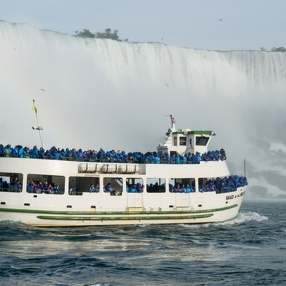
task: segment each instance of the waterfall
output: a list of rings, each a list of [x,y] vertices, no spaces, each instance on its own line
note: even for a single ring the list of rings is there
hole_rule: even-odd
[[[145,152],[156,149],[157,144],[162,142],[165,133],[169,127],[168,114],[174,114],[178,128],[203,129],[212,130],[219,136],[213,137],[212,148],[226,148],[229,162],[234,162],[233,168],[242,173],[243,160],[246,159],[247,171],[256,186],[267,185],[274,195],[284,195],[286,189],[282,183],[285,179],[286,160],[286,116],[284,111],[286,104],[286,53],[257,51],[210,51],[179,48],[158,43],[142,43],[122,42],[100,39],[85,39],[46,30],[41,30],[27,24],[12,24],[0,20],[0,55],[1,131],[0,140],[2,144],[40,145],[38,134],[30,127],[36,124],[32,108],[32,99],[36,100],[41,123],[44,127],[44,139],[46,147],[98,149],[102,146],[105,150],[116,149]],[[257,191],[264,192],[260,187]]]

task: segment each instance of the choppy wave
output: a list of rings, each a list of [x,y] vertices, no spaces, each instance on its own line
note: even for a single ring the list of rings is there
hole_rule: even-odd
[[[188,224],[181,224],[182,227],[188,228],[192,228],[196,229],[214,227],[228,226],[232,227],[238,225],[247,223],[251,221],[262,222],[260,221],[266,220],[269,218],[268,217],[255,212],[240,212],[237,217],[231,220],[226,221],[224,222],[220,222],[209,224],[210,223],[202,224],[194,224],[196,225]]]
[[[245,202],[240,213],[235,219],[226,222],[200,225],[163,225],[103,227],[68,228],[36,228],[27,226],[20,223],[0,222],[0,272],[1,280],[0,285],[83,285],[117,286],[128,285],[253,285],[253,276],[259,285],[283,285],[285,259],[285,203],[273,202]]]
[[[268,219],[268,217],[255,212],[240,212],[237,217],[232,220],[226,221],[227,222],[215,223],[218,225],[233,225],[246,223],[252,221],[260,222]]]

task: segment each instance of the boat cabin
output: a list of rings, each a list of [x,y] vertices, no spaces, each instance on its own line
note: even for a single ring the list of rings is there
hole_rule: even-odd
[[[171,122],[172,124],[167,133],[165,138],[166,140],[164,144],[159,144],[156,150],[160,153],[166,153],[170,156],[179,154],[181,155],[185,154],[189,152],[194,154],[198,152],[202,154],[207,152],[211,137],[216,135],[213,131],[207,130],[200,130],[180,129],[176,130],[175,125],[175,121],[171,117]]]

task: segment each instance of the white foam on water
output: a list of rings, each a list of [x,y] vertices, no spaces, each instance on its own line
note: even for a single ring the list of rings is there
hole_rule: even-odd
[[[221,222],[210,223],[200,224],[180,224],[181,227],[195,229],[201,229],[219,226],[217,227],[224,226],[233,226],[243,224],[251,221],[255,221],[260,222],[266,220],[268,220],[268,217],[261,215],[255,212],[240,212],[236,218],[227,221]]]
[[[251,221],[255,221],[260,222],[266,220],[268,220],[268,217],[258,214],[260,213],[252,212],[240,212],[237,217],[231,220],[227,220],[229,221],[215,223],[215,225],[226,225],[224,226],[230,225],[230,226],[239,224],[243,224]]]

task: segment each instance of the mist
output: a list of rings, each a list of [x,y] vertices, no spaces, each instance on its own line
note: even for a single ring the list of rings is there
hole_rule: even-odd
[[[29,147],[40,146],[39,134],[31,128],[36,122],[32,101],[35,98],[41,124],[44,128],[44,147],[73,148],[136,151],[154,151],[159,143],[164,142],[164,136],[170,125],[169,118],[163,115],[174,114],[177,128],[183,128],[212,130],[217,134],[211,143],[210,149],[224,148],[227,152],[231,171],[242,175],[245,159],[250,195],[262,197],[286,197],[286,189],[284,183],[286,179],[286,116],[285,112],[286,100],[286,53],[255,51],[210,51],[179,48],[158,43],[131,43],[100,39],[84,39],[51,31],[43,30],[24,24],[12,24],[0,20],[0,84],[1,102],[0,143],[14,145],[21,144]]]

